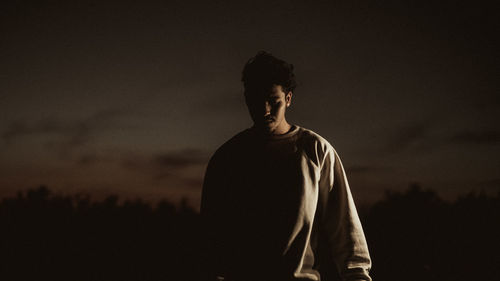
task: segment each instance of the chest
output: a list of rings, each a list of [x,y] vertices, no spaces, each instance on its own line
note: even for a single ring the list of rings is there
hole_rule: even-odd
[[[235,205],[235,209],[240,209],[247,213],[270,213],[274,214],[285,213],[293,213],[298,211],[305,205],[317,202],[319,172],[311,159],[303,150],[292,144],[280,144],[278,145],[257,145],[246,147],[228,172],[229,182],[228,194]]]

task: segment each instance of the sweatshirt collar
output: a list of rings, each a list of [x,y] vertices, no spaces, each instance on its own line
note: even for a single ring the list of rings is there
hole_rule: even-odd
[[[276,135],[272,134],[265,134],[259,131],[254,127],[249,128],[248,130],[256,137],[261,138],[267,140],[279,140],[288,138],[293,136],[296,135],[299,130],[300,127],[296,125],[291,125],[290,129],[287,133],[283,134]]]

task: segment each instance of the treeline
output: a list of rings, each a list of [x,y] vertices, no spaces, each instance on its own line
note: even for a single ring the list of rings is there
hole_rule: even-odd
[[[91,202],[89,197],[52,195],[48,188],[42,186],[36,189],[20,192],[17,197],[4,199],[0,203],[0,280],[72,280],[92,281],[96,280],[145,281],[149,280],[198,281],[204,280],[200,248],[201,233],[199,215],[185,205],[177,207],[167,201],[160,202],[155,208],[139,200],[118,204],[118,197],[111,196],[100,202]],[[444,202],[433,191],[423,190],[415,185],[404,192],[387,192],[385,198],[362,213],[361,217],[373,260],[372,276],[374,280],[394,281],[471,280],[500,280],[500,193],[495,196],[471,193],[461,197],[453,203]]]
[[[470,193],[460,197],[455,202],[449,203],[442,200],[432,190],[422,190],[418,185],[414,185],[404,192],[387,192],[384,199],[370,208],[368,213],[362,218],[373,261],[373,275],[375,280],[393,281],[400,280],[451,281],[500,280],[500,192],[493,196],[489,196],[484,193]]]

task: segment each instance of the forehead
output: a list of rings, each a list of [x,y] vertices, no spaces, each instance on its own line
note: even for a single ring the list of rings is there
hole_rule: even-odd
[[[285,94],[281,85],[271,85],[273,86],[261,87],[257,87],[245,90],[245,95],[248,97],[281,97],[285,96]]]

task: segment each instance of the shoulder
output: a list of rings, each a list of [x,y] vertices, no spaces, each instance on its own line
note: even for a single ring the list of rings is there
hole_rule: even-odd
[[[333,148],[333,147],[330,142],[320,135],[312,130],[306,128],[300,127],[299,126],[300,134],[300,139],[305,142],[309,144],[312,144],[319,145],[324,148]]]
[[[215,151],[210,160],[210,162],[213,162],[227,160],[229,156],[233,155],[241,151],[244,145],[248,142],[249,136],[249,129],[245,129],[235,135],[225,142],[219,147]]]
[[[320,167],[324,161],[326,157],[330,157],[335,156],[336,152],[333,146],[328,140],[312,130],[306,128],[300,127],[299,136],[297,140],[297,145],[301,147],[308,155],[309,157],[317,160]]]

